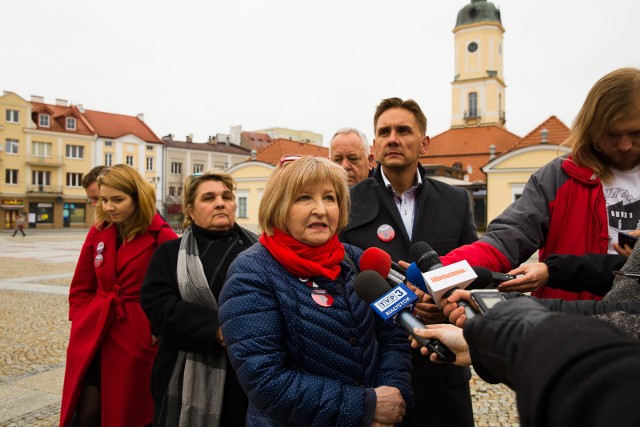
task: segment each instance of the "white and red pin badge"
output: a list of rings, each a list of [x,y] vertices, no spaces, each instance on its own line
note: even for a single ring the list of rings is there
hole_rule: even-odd
[[[384,225],[379,226],[377,230],[377,237],[383,242],[389,242],[394,239],[395,235],[395,231],[392,226],[391,226],[387,224],[382,224]]]
[[[318,288],[320,287],[312,281],[307,278],[300,278],[298,279],[312,288],[311,296],[314,301],[319,305],[323,307],[329,307],[333,305],[334,300],[332,296],[328,294],[326,290]]]
[[[311,295],[314,301],[319,305],[323,307],[331,307],[334,301],[332,296],[325,291],[327,290],[319,289],[313,289]]]
[[[102,253],[104,249],[104,244],[103,242],[99,242],[96,248],[96,255],[94,261],[94,266],[97,268],[101,266],[103,262],[104,259]]]

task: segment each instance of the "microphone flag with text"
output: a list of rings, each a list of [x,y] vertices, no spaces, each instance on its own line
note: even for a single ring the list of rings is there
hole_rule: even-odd
[[[476,273],[466,260],[460,261],[447,266],[443,266],[437,253],[425,242],[418,242],[410,248],[409,255],[410,260],[414,261],[420,270],[426,286],[430,295],[436,304],[439,304],[441,299],[446,298],[454,289],[464,289],[478,277]]]

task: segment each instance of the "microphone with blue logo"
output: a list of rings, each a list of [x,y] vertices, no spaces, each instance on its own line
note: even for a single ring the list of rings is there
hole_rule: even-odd
[[[354,282],[354,289],[359,298],[366,302],[378,316],[387,321],[392,321],[399,325],[408,332],[423,346],[437,355],[440,361],[451,363],[455,361],[455,354],[438,340],[418,337],[413,335],[414,327],[425,328],[424,324],[410,313],[418,297],[402,282],[391,289],[386,279],[377,272],[372,270],[367,270],[359,273]]]

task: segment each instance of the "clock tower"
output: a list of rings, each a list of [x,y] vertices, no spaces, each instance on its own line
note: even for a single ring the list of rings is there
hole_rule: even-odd
[[[455,73],[452,85],[452,118],[451,129],[475,126],[505,126],[505,87],[503,69],[503,37],[504,29],[501,22],[500,12],[492,3],[485,0],[471,0],[471,2],[459,11],[455,28],[453,29],[455,45]]]

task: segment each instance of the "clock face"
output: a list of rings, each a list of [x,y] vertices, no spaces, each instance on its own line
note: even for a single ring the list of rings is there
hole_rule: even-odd
[[[472,42],[468,44],[468,51],[472,53],[476,51],[478,48],[478,44],[476,42]]]

